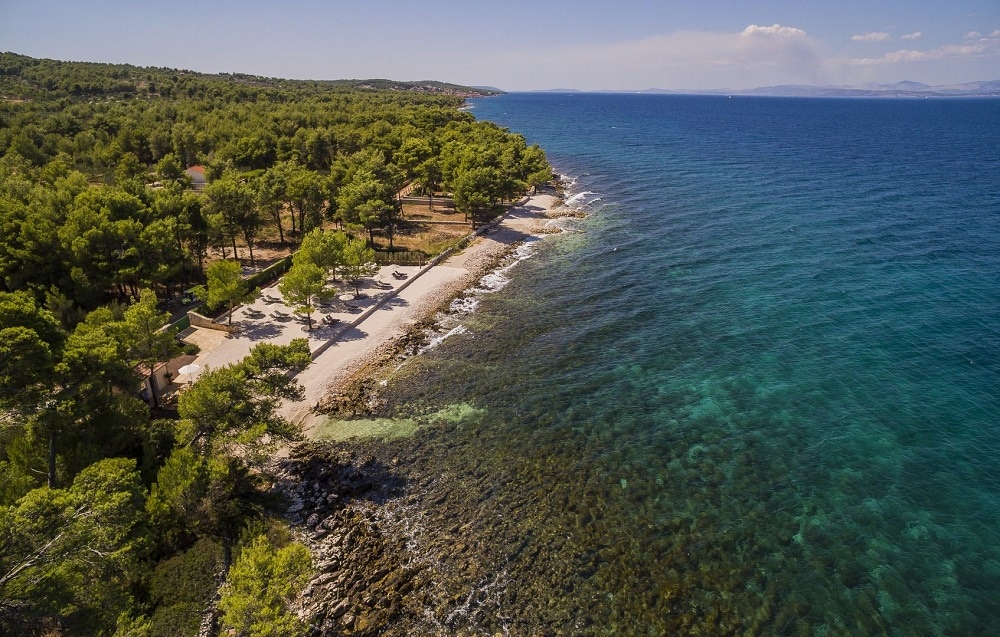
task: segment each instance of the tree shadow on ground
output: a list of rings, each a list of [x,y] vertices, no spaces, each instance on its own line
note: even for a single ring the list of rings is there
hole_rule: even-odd
[[[538,213],[545,212],[545,208],[535,205],[525,205],[518,208],[513,209],[507,213],[512,216],[517,215],[518,210],[523,210],[528,211],[532,213]]]
[[[311,337],[318,340],[328,340],[334,337],[341,330],[345,328],[345,323],[338,321],[332,324],[324,322],[323,318],[313,318],[311,330],[304,322],[301,328]]]
[[[394,308],[406,307],[411,304],[405,299],[401,298],[397,296],[383,303],[380,309],[383,310],[390,310]]]
[[[347,342],[361,340],[368,337],[368,333],[356,327],[351,327],[343,332],[337,337],[337,341],[342,341]]]
[[[242,335],[253,341],[271,340],[279,336],[284,330],[284,325],[277,325],[269,321],[265,323],[257,323],[245,324],[242,330]]]

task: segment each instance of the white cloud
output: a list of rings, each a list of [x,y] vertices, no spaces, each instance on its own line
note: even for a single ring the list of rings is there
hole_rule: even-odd
[[[965,33],[964,39],[969,40],[973,40],[982,38],[982,34],[976,31],[972,31],[966,34]]]
[[[900,39],[905,40],[917,40],[922,38],[923,35],[920,31],[900,36]]]
[[[1000,38],[1000,29],[999,29],[992,32],[989,37],[992,38]]]
[[[879,58],[871,58],[851,59],[850,64],[858,66],[865,66],[943,60],[961,58],[987,56],[1000,56],[1000,39],[981,39],[975,43],[946,45],[927,51],[904,49],[890,52]]]
[[[852,41],[869,42],[878,42],[890,39],[890,34],[885,32],[871,32],[852,36]]]
[[[777,24],[770,26],[760,26],[753,24],[745,28],[741,35],[750,36],[760,35],[769,36],[796,37],[804,37],[807,33],[800,29],[793,27],[788,27]]]
[[[614,42],[593,42],[559,45],[540,39],[525,39],[515,47],[462,57],[447,51],[434,51],[415,56],[414,67],[407,75],[416,77],[422,68],[439,68],[449,70],[445,75],[460,83],[497,85],[509,90],[528,90],[567,86],[584,90],[635,90],[654,87],[673,89],[736,89],[782,84],[852,84],[871,81],[893,82],[904,76],[929,83],[955,82],[960,77],[989,77],[1000,55],[1000,37],[967,41],[957,40],[952,44],[922,51],[915,33],[908,34],[906,48],[866,58],[821,56],[822,46],[803,30],[792,26],[752,24],[741,30],[729,32],[683,31]]]
[[[802,29],[775,24],[770,26],[751,25],[738,32],[677,32],[618,42],[581,44],[565,46],[547,46],[541,43],[531,47],[524,46],[485,57],[477,57],[475,69],[480,77],[501,76],[501,69],[520,68],[519,79],[508,83],[515,88],[524,89],[570,86],[583,90],[661,88],[743,88],[782,83],[816,83],[825,79],[818,73],[822,65],[812,41]],[[531,68],[530,77],[523,70]]]

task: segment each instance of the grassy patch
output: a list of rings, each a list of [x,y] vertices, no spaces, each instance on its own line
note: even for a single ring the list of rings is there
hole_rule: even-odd
[[[482,415],[483,410],[466,403],[455,403],[429,415],[410,418],[398,418],[352,419],[348,420],[330,419],[318,425],[313,435],[314,439],[342,441],[354,438],[369,438],[388,440],[412,436],[421,427],[445,424],[458,424]]]

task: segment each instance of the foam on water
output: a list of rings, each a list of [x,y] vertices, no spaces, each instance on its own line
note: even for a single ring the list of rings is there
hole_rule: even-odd
[[[536,243],[538,239],[532,237],[518,244],[504,263],[496,269],[480,278],[475,285],[450,302],[447,312],[437,315],[435,325],[426,334],[427,344],[416,351],[417,354],[423,354],[437,348],[446,340],[454,336],[471,333],[469,328],[463,323],[463,319],[475,313],[485,295],[493,294],[505,288],[511,282],[510,273],[518,264],[534,256],[537,250]]]
[[[449,307],[449,314],[462,315],[473,314],[479,305],[480,301],[477,297],[469,295],[464,295],[453,300]]]
[[[594,195],[595,193],[588,191],[584,191],[570,196],[566,201],[566,206],[571,207],[578,202],[582,200],[589,195]]]
[[[561,218],[555,218],[550,220],[545,223],[545,228],[561,232],[572,233],[578,233],[583,231],[574,218],[568,217],[563,217]]]
[[[424,353],[437,347],[450,337],[463,334],[468,334],[469,330],[463,325],[459,324],[443,333],[432,337],[429,341],[427,345],[420,349],[418,353]]]
[[[502,289],[508,284],[510,280],[503,271],[495,271],[482,277],[475,288],[473,288],[473,292],[479,294],[486,294],[498,291]]]

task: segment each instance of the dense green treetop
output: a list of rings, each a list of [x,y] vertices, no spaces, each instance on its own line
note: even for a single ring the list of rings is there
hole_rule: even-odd
[[[316,308],[316,303],[320,300],[333,296],[335,291],[326,289],[326,274],[325,270],[308,259],[301,259],[297,253],[291,267],[283,277],[279,284],[279,288],[286,301],[293,306],[296,313],[306,315],[308,328],[312,330],[312,315]]]
[[[308,550],[303,544],[293,543],[280,548],[275,547],[265,534],[250,538],[244,538],[226,584],[222,589],[220,603],[222,626],[240,635],[251,637],[295,637],[308,634],[308,627],[286,606],[306,584],[311,576],[311,558]]]
[[[309,575],[306,549],[250,533],[241,545],[236,538],[262,519],[267,462],[277,445],[296,440],[301,432],[276,411],[282,400],[300,399],[303,391],[291,377],[311,361],[304,338],[284,347],[262,342],[241,363],[206,371],[179,401],[178,418],[158,420],[139,396],[139,382],[178,351],[160,300],[206,280],[205,295],[230,308],[248,292],[238,260],[240,246],[252,252],[264,238],[302,243],[282,291],[308,318],[331,273],[353,280],[371,273],[376,235],[392,240],[400,221],[399,190],[409,182],[426,194],[453,193],[457,207],[476,219],[552,176],[543,151],[517,135],[459,109],[465,98],[487,93],[435,82],[347,81],[295,81],[236,74],[205,75],[184,70],[34,59],[0,52],[0,634],[39,635],[191,635],[222,580],[221,624],[243,634],[293,634],[305,629],[285,608]],[[284,586],[260,593],[261,576],[273,573]],[[230,553],[237,557],[227,575]]]
[[[207,282],[205,286],[199,286],[194,289],[197,296],[206,300],[207,304],[212,307],[224,307],[228,309],[228,324],[232,324],[232,313],[236,306],[241,303],[249,302],[258,290],[250,288],[246,280],[242,277],[240,264],[236,261],[230,260],[218,260],[207,267]]]
[[[400,221],[399,188],[415,180],[429,196],[439,189],[455,192],[461,208],[474,217],[544,181],[552,173],[540,148],[496,125],[480,122],[459,108],[465,96],[483,94],[449,85],[379,81],[323,82],[294,81],[239,75],[208,75],[173,69],[38,60],[11,53],[0,53],[0,291],[30,290],[40,303],[48,293],[65,300],[63,318],[72,319],[74,307],[90,310],[116,297],[138,299],[142,288],[152,287],[163,297],[203,280],[210,247],[227,254],[245,244],[253,262],[255,246],[263,235],[276,230],[281,243],[331,221],[368,233],[372,244],[377,233],[388,238],[390,247]],[[192,193],[187,167],[202,165],[209,185]]]

